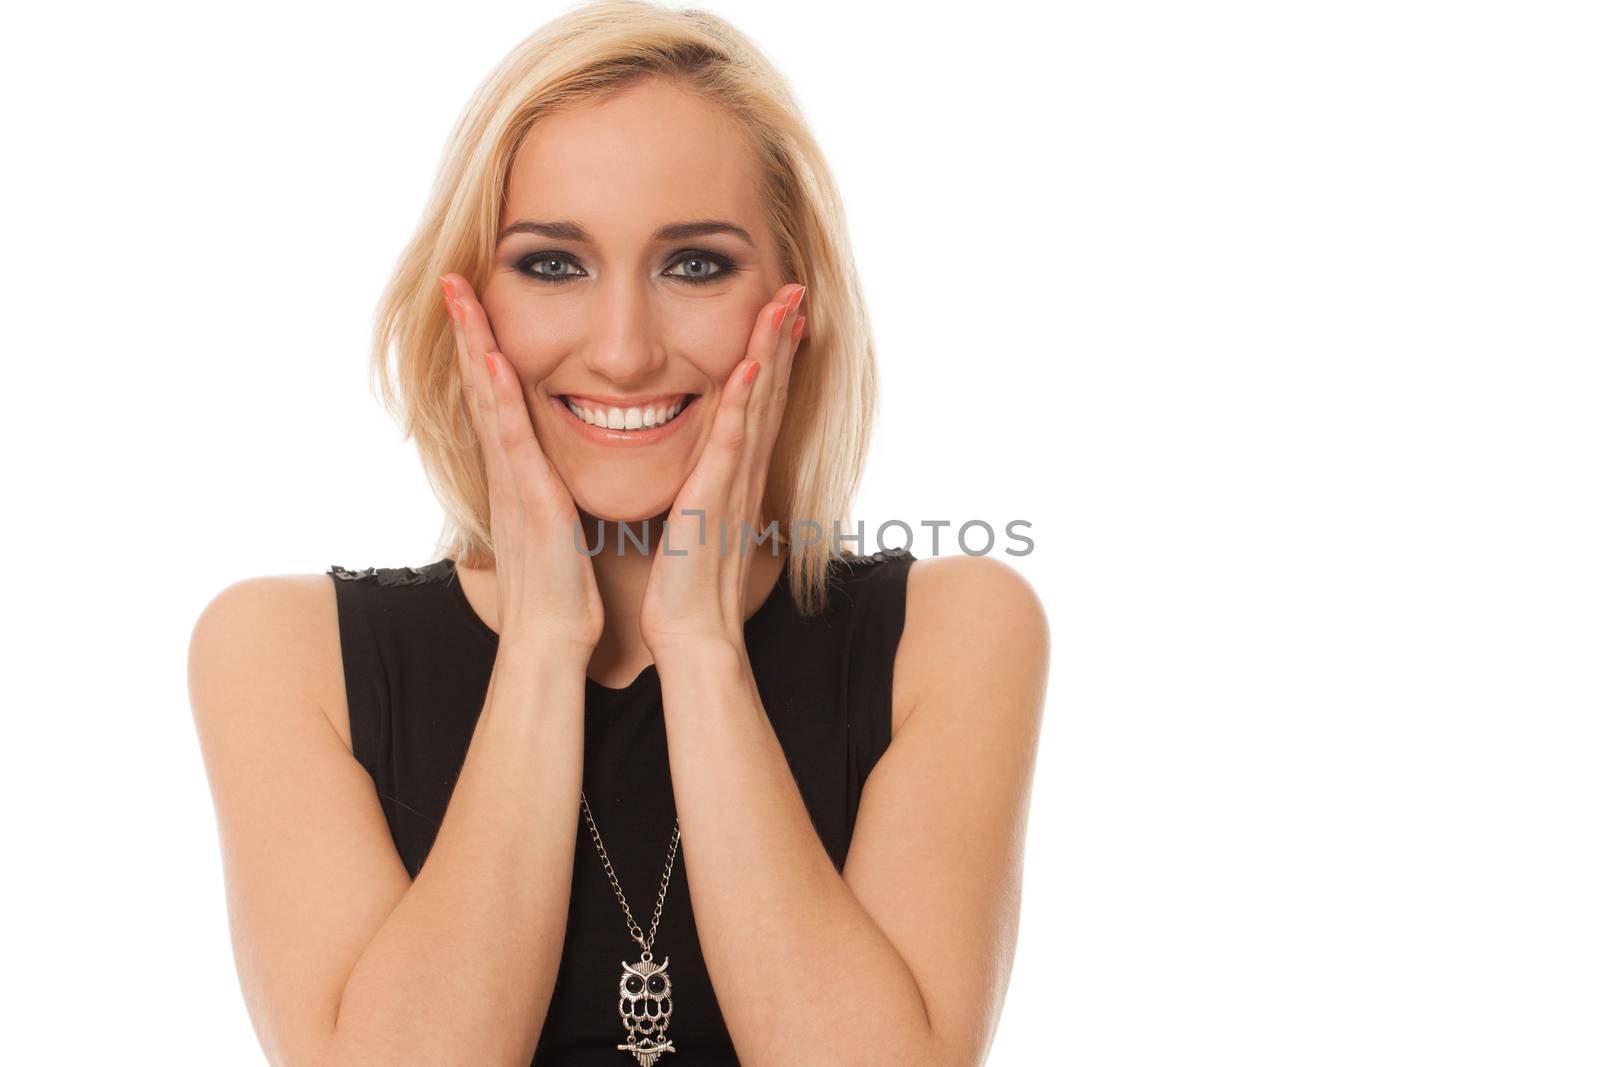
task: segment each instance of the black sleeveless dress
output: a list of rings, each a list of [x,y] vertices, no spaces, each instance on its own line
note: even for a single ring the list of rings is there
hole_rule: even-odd
[[[333,564],[353,754],[371,776],[403,865],[415,879],[437,834],[485,699],[499,636],[472,610],[448,558],[420,567],[348,569]],[[789,593],[787,564],[766,601],[745,624],[746,647],[760,694],[821,841],[838,871],[843,869],[865,780],[890,742],[893,661],[904,623],[906,576],[915,557],[902,548],[830,562],[828,608],[819,616],[803,618]],[[658,674],[653,663],[621,690],[586,680],[583,788],[619,882],[640,927],[648,931],[676,816]],[[633,941],[584,819],[580,814],[565,945],[547,1015],[532,1063],[536,1067],[636,1067],[631,1056],[615,1047],[627,1039],[617,1008],[621,960],[637,961],[640,947]],[[660,1066],[738,1064],[701,952],[680,845],[652,950],[657,963],[666,958],[674,992],[668,1036],[678,1052],[663,1054]]]

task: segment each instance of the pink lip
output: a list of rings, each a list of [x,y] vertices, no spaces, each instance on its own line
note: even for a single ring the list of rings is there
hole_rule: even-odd
[[[697,410],[698,396],[691,396],[677,417],[660,426],[628,431],[610,429],[591,425],[572,413],[565,400],[559,396],[551,396],[550,400],[558,411],[558,418],[563,419],[579,437],[600,445],[615,447],[642,447],[655,444],[674,434]]]

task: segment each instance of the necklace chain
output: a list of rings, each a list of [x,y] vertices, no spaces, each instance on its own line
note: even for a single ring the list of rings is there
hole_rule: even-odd
[[[676,818],[665,869],[656,901],[649,936],[645,936],[634,918],[606,852],[589,808],[585,793],[580,789],[580,799],[583,813],[590,829],[593,840],[612,888],[622,908],[632,937],[642,948],[646,961],[651,958],[650,950],[655,937],[669,884],[680,836]]]

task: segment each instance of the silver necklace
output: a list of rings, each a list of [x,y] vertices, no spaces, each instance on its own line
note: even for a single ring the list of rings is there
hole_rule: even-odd
[[[664,1052],[677,1051],[665,1033],[671,1019],[672,1008],[670,975],[666,974],[670,956],[656,965],[651,951],[669,883],[680,836],[676,819],[665,868],[648,937],[643,933],[634,919],[603,845],[584,793],[580,790],[582,810],[608,878],[624,913],[630,935],[642,948],[639,962],[622,961],[618,1007],[622,1022],[628,1033],[627,1042],[615,1047],[633,1054],[641,1067],[651,1067]]]

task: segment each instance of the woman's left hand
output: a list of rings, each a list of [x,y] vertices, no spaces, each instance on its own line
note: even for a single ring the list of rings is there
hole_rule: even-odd
[[[656,658],[686,646],[723,643],[742,649],[747,578],[754,539],[761,535],[761,507],[773,449],[786,401],[793,356],[804,333],[804,317],[796,314],[805,287],[790,283],[758,314],[745,358],[734,369],[720,395],[708,441],[668,515],[664,537],[655,554],[642,603],[639,627],[644,642]],[[771,537],[759,550],[775,551]]]

